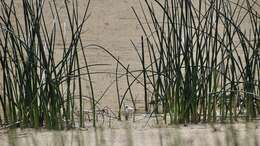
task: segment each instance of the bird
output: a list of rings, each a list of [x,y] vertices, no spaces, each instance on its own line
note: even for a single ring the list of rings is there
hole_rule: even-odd
[[[124,109],[125,119],[128,120],[129,118],[129,116],[133,115],[134,111],[135,111],[133,107],[129,105],[124,105]]]

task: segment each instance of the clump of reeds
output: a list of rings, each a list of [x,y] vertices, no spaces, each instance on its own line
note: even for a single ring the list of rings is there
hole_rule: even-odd
[[[145,96],[148,89],[152,91],[152,97],[145,97],[145,105],[147,111],[150,103],[155,104],[152,113],[159,113],[158,107],[162,106],[165,122],[167,122],[167,117],[170,116],[170,123],[202,122],[233,121],[243,117],[247,120],[255,119],[259,111],[260,75],[260,52],[260,26],[260,16],[256,8],[260,9],[257,1],[241,0],[236,1],[222,0],[213,0],[209,1],[203,0],[194,1],[190,0],[164,0],[166,1],[153,0],[152,2],[145,0],[145,7],[141,4],[143,15],[142,17],[133,9],[136,16],[143,31],[144,35],[141,40],[142,46],[141,51],[137,51],[141,60],[143,68],[144,88]]]
[[[75,126],[75,106],[79,107],[79,123],[80,127],[84,127],[83,106],[83,90],[87,87],[82,85],[84,76],[86,76],[84,80],[90,85],[90,89],[93,113],[93,124],[95,127],[95,104],[94,93],[89,70],[89,66],[86,57],[81,36],[84,25],[88,17],[88,13],[89,1],[87,1],[84,9],[79,9],[78,0],[59,2],[64,4],[64,10],[61,15],[61,8],[58,7],[55,0],[51,1],[40,0],[34,1],[28,0],[24,0],[17,2],[13,0],[8,1],[2,0],[0,2],[0,36],[0,54],[1,82],[3,90],[0,96],[1,107],[3,114],[3,120],[5,124],[16,124],[13,126],[28,127],[40,127],[44,126],[53,129],[60,129]],[[64,27],[64,16],[65,17],[67,28]],[[79,58],[83,58],[84,63],[80,63]],[[58,57],[57,52],[60,51],[62,55]],[[49,17],[47,11],[51,14]]]

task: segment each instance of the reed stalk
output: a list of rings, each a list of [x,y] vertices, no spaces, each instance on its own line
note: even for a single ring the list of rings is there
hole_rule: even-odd
[[[89,83],[92,84],[85,53],[83,49],[81,34],[85,23],[88,17],[88,10],[90,1],[87,1],[85,9],[79,10],[79,5],[77,0],[74,1],[70,4],[65,0],[63,4],[65,6],[63,11],[58,7],[55,1],[47,2],[43,0],[36,1],[22,0],[22,6],[18,10],[17,2],[13,0],[7,1],[1,0],[0,3],[1,12],[0,17],[0,56],[2,72],[3,95],[1,95],[1,107],[3,110],[4,120],[5,124],[9,124],[18,123],[13,126],[22,127],[32,127],[37,128],[43,126],[50,129],[60,129],[74,127],[76,123],[74,113],[75,107],[75,103],[79,103],[80,120],[79,123],[80,127],[84,127],[83,104],[83,92],[84,88],[82,81],[83,76],[87,75],[89,79]],[[62,25],[64,20],[61,16],[61,10],[64,12],[62,16],[67,18],[69,30]],[[81,55],[78,50],[81,50],[85,59],[85,64],[80,64],[79,62]],[[60,58],[56,56],[59,50],[63,54]],[[94,101],[93,88],[91,84],[91,93]],[[79,94],[79,102],[74,98]],[[93,121],[95,121],[95,111],[93,113]],[[51,17],[45,12],[50,11]],[[96,109],[93,103],[93,109]],[[96,122],[93,122],[94,127]]]

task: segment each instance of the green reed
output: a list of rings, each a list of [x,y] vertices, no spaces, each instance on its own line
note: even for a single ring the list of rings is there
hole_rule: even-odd
[[[10,1],[0,0],[0,7],[1,12],[0,17],[0,58],[2,71],[2,80],[3,90],[0,100],[5,124],[9,124],[18,123],[14,126],[25,127],[33,127],[35,128],[44,126],[51,129],[59,129],[75,127],[75,106],[79,107],[80,116],[79,121],[80,128],[84,126],[83,105],[83,91],[85,87],[83,84],[83,76],[87,76],[90,87],[92,100],[95,101],[93,87],[88,64],[85,53],[81,36],[83,27],[88,17],[89,0],[84,9],[79,9],[79,5],[77,0],[70,3],[67,1],[61,2],[64,6],[64,13],[61,13],[61,8],[57,6],[56,1],[49,1],[41,0],[35,1],[25,0],[19,1],[21,5],[18,10],[18,2],[11,0]],[[63,27],[64,16],[67,21],[68,29]],[[95,126],[95,112],[93,112],[93,126]],[[58,49],[62,53],[61,57],[57,56]],[[84,59],[84,63],[79,63],[82,55]],[[50,12],[51,16],[47,16],[46,11]],[[92,104],[93,111],[95,111],[95,104]],[[80,97],[77,101],[75,97]]]
[[[144,82],[144,92],[147,92],[147,88],[152,91],[152,95],[149,99],[149,102],[155,104],[153,111],[158,114],[158,107],[161,106],[165,122],[167,122],[167,117],[170,116],[170,123],[185,123],[190,122],[194,123],[201,122],[232,121],[245,116],[248,121],[257,117],[259,106],[259,48],[260,44],[259,39],[259,22],[260,16],[257,11],[259,7],[258,1],[240,0],[236,1],[220,0],[205,1],[177,0],[168,0],[163,1],[153,0],[152,2],[145,0],[141,5],[143,14],[142,17],[133,9],[144,35],[144,40],[142,36],[142,44],[140,57],[143,68]],[[150,63],[144,61],[145,55],[149,55],[148,59]],[[144,101],[146,107],[148,101]],[[149,81],[153,84],[148,86]]]

